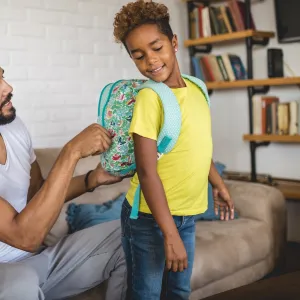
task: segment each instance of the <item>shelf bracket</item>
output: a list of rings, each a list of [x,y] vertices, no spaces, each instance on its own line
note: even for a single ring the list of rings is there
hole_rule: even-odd
[[[270,86],[263,86],[261,87],[252,87],[252,93],[253,95],[258,94],[267,94],[269,91],[270,90]]]
[[[197,53],[210,53],[212,50],[212,45],[210,44],[206,44],[208,45],[198,46],[190,46],[189,49],[190,55],[193,56]]]
[[[271,143],[268,141],[264,141],[266,142],[251,142],[251,147],[254,152],[258,147],[264,146],[267,146]]]
[[[255,142],[251,141],[250,144],[251,162],[251,181],[255,182],[257,181],[256,174],[256,168],[255,153],[257,148],[263,146],[267,146],[271,143],[266,141],[262,142]]]
[[[251,44],[252,46],[255,45],[267,46],[269,43],[269,39],[270,39],[269,37],[259,38],[255,38],[251,37]]]

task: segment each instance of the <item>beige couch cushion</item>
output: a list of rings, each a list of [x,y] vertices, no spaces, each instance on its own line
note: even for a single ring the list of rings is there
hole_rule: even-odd
[[[121,182],[116,184],[106,186],[102,186],[98,188],[92,193],[87,193],[69,202],[64,205],[58,219],[54,225],[52,229],[46,238],[44,242],[48,246],[55,244],[59,239],[68,233],[68,227],[67,223],[65,219],[66,215],[65,213],[70,202],[78,203],[85,203],[100,204],[107,201],[117,198],[120,194],[127,192],[130,183],[130,179],[125,179]],[[37,156],[37,160],[41,168],[42,174],[44,178],[46,178],[54,163],[59,153],[59,149],[50,149],[36,149],[35,152]],[[74,176],[85,174],[90,170],[95,168],[99,162],[99,156],[94,156],[83,159],[79,161],[74,172]]]
[[[226,222],[216,221],[212,222],[206,221],[197,222],[196,227],[196,243],[195,260],[192,281],[192,289],[194,290],[202,287],[206,285],[254,264],[266,258],[270,253],[273,245],[272,234],[269,228],[265,222],[261,221],[243,218],[238,219]]]

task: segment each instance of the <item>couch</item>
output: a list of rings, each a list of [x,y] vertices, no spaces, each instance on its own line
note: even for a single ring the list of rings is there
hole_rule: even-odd
[[[214,294],[218,293],[254,282],[260,279],[273,270],[278,264],[283,255],[286,236],[286,208],[284,196],[275,188],[255,183],[247,183],[232,181],[225,181],[239,213],[239,218],[231,221],[197,221],[196,226],[196,247],[194,268],[191,281],[192,291],[191,300],[199,300]],[[90,193],[85,194],[72,201],[76,203],[101,203],[115,198],[128,189],[130,179],[126,179],[121,182],[110,186],[103,186]],[[65,204],[57,221],[45,240],[45,245],[54,245],[59,238],[67,234],[68,228],[65,218],[65,213],[68,204]],[[36,149],[37,159],[41,167],[43,176],[46,177],[59,153],[59,149]],[[79,161],[74,173],[74,176],[86,173],[89,170],[95,168],[99,161],[99,157],[89,157]],[[104,299],[105,283],[76,297],[72,300],[97,300]]]

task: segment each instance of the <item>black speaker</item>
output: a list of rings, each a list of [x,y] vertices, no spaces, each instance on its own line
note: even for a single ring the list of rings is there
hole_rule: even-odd
[[[284,68],[283,57],[283,53],[282,49],[275,48],[271,48],[267,50],[267,60],[268,76],[269,78],[280,77],[284,77]]]

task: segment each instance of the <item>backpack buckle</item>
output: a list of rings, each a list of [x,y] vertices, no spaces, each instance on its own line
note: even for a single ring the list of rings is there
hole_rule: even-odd
[[[164,153],[161,153],[157,152],[157,161],[158,161],[163,157]]]

